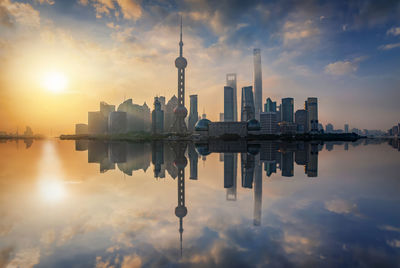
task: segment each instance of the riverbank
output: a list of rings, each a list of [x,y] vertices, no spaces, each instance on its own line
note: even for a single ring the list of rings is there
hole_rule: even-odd
[[[295,141],[355,141],[361,138],[366,138],[354,133],[332,134],[308,134],[286,135],[257,135],[251,134],[244,138],[242,138],[237,135],[227,135],[215,138],[207,137],[202,137],[195,134],[184,135],[168,134],[133,133],[129,134],[115,134],[93,135],[62,135],[58,138],[62,140],[94,140],[117,141],[134,141],[138,142],[145,141],[159,141],[161,140],[172,141],[176,140],[189,141],[226,140],[272,140]]]

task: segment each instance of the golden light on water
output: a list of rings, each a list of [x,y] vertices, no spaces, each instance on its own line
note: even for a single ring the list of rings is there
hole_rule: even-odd
[[[44,74],[42,83],[44,88],[49,91],[55,93],[60,93],[66,90],[68,84],[68,80],[66,75],[64,73],[57,71],[51,71],[53,72],[48,72]]]
[[[43,152],[41,161],[39,165],[38,188],[38,192],[41,200],[47,203],[53,204],[61,201],[66,198],[67,193],[66,184],[63,178],[63,174],[60,162],[59,156],[56,152],[54,142],[48,141],[43,147]]]

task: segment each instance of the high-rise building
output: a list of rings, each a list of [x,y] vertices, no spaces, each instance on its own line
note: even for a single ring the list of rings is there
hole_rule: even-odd
[[[166,132],[170,131],[171,128],[174,121],[174,110],[178,105],[178,100],[176,96],[174,94],[165,106],[164,115],[164,132]]]
[[[190,132],[192,132],[194,131],[194,127],[198,120],[198,96],[196,95],[190,95],[190,111],[188,121],[188,128]]]
[[[344,126],[344,131],[345,133],[349,133],[349,126],[350,125],[346,124]]]
[[[328,123],[326,126],[325,131],[327,133],[333,133],[334,132],[334,128],[332,124]]]
[[[277,121],[278,123],[282,121],[282,114],[281,109],[282,111],[281,107],[283,106],[280,105],[278,106],[277,107],[277,112],[276,110],[277,114]]]
[[[116,110],[114,105],[110,105],[105,102],[101,102],[100,105],[100,111],[94,112],[88,112],[88,133],[91,134],[106,134],[108,131],[108,118],[110,113]]]
[[[262,79],[261,58],[261,53],[260,49],[256,48],[253,50],[254,70],[254,90],[255,96],[254,100],[255,102],[255,117],[258,121],[260,118],[260,114],[262,111]]]
[[[305,110],[297,110],[295,114],[295,122],[297,126],[297,132],[300,133],[305,133],[307,129],[307,111]]]
[[[154,109],[152,112],[152,133],[156,134],[160,134],[163,133],[164,127],[164,112],[161,108],[161,104],[157,96],[154,99]]]
[[[224,121],[235,121],[234,118],[234,88],[233,88],[229,86],[225,86],[224,89]]]
[[[266,103],[264,105],[264,112],[275,112],[277,111],[276,102],[274,102],[269,98],[267,98]]]
[[[294,99],[292,98],[284,98],[282,99],[281,110],[282,116],[281,121],[284,122],[293,123],[294,105]]]
[[[277,134],[278,130],[278,124],[277,119],[276,112],[264,112],[260,114],[260,118],[261,132],[263,134]]]
[[[314,133],[318,132],[319,128],[318,115],[318,102],[317,98],[313,97],[309,97],[305,103],[305,108],[307,111],[307,121],[308,119],[307,127],[307,131],[313,133]]]
[[[109,112],[108,123],[108,132],[112,134],[115,134],[126,133],[127,119],[127,114],[128,113],[119,111]]]
[[[171,130],[176,133],[182,134],[187,132],[187,127],[185,122],[185,118],[187,115],[187,110],[185,106],[185,69],[187,65],[187,60],[183,56],[183,52],[182,29],[182,17],[181,19],[180,32],[179,53],[179,57],[175,61],[175,65],[178,70],[178,106],[175,108],[174,113],[175,117],[174,118],[174,122],[172,126]]]
[[[252,86],[242,87],[242,92],[241,111],[241,121],[247,121],[255,118],[255,110],[253,93]]]
[[[236,73],[230,73],[226,75],[226,85],[232,88],[233,88],[233,121],[238,121],[237,102],[237,77]]]
[[[224,120],[224,113],[220,113],[219,120],[221,122],[225,121]]]
[[[132,99],[128,99],[121,103],[118,107],[117,111],[121,112],[125,112],[127,116],[127,122],[126,131],[128,132],[149,131],[151,123],[150,114],[150,109],[145,102],[143,105],[135,104],[132,101]]]

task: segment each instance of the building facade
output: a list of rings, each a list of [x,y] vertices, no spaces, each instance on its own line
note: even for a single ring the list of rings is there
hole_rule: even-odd
[[[164,130],[164,112],[161,108],[161,104],[157,96],[154,99],[154,109],[152,112],[152,133],[155,134],[162,134]]]
[[[292,98],[283,98],[282,101],[281,108],[281,112],[282,116],[281,121],[284,122],[292,123],[294,122],[293,118],[294,110],[294,99]]]
[[[274,102],[269,98],[267,98],[266,103],[264,105],[264,112],[275,112],[277,111],[276,102]]]
[[[234,118],[234,88],[233,88],[229,86],[225,86],[224,89],[224,121],[235,121]]]
[[[247,122],[247,121],[255,118],[255,113],[254,98],[253,93],[252,86],[247,86],[249,87],[243,87],[242,90],[241,110],[241,121],[243,121]]]
[[[198,120],[199,115],[198,114],[198,96],[196,95],[190,95],[190,111],[188,119],[188,129],[191,133],[192,132],[194,131],[194,127],[196,123]]]
[[[278,124],[276,114],[276,112],[264,112],[260,114],[261,135],[262,134],[277,134],[278,132]]]
[[[313,133],[317,133],[319,128],[318,115],[318,102],[317,98],[313,97],[309,97],[306,102],[305,104],[305,108],[307,111],[308,120],[307,127],[307,131]]]
[[[262,111],[262,76],[261,57],[261,53],[260,49],[256,48],[253,50],[254,70],[254,86],[255,100],[254,98],[255,104],[255,118],[260,121],[260,114]]]
[[[297,110],[295,114],[295,122],[297,126],[297,133],[302,134],[306,132],[307,128],[307,111],[305,110]]]
[[[237,106],[238,106],[237,101],[237,77],[236,73],[230,73],[226,75],[226,85],[232,88],[233,88],[233,121],[238,121],[238,117]]]

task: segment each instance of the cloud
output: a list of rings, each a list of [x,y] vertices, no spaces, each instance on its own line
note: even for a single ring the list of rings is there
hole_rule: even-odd
[[[389,50],[400,47],[400,43],[392,43],[390,44],[382,45],[377,48],[380,50]]]
[[[336,199],[338,200],[333,200],[326,202],[325,203],[325,208],[330,211],[339,214],[346,214],[350,213],[356,209],[358,207],[354,204],[351,204],[351,203],[345,200],[344,200]]]
[[[140,18],[142,14],[142,10],[140,5],[134,0],[117,0],[118,3],[121,9],[124,18],[127,19],[135,21]]]
[[[387,35],[393,35],[395,36],[400,35],[400,27],[393,27],[387,31]]]
[[[358,57],[351,61],[352,60],[339,61],[332,63],[328,64],[324,69],[325,73],[333,75],[343,75],[350,74],[357,71],[359,66],[359,63],[367,58],[367,57],[362,56],[364,57]]]
[[[54,0],[35,0],[35,3],[43,4],[47,4],[52,5],[55,3]]]
[[[85,0],[79,0],[78,3],[86,7],[90,2],[95,9],[96,13],[96,18],[101,18],[105,15],[107,16],[111,16],[111,11],[114,11],[115,18],[118,18],[121,10],[124,19],[136,21],[138,19],[142,16],[142,9],[139,3],[135,0],[91,0],[93,1]]]
[[[283,29],[283,41],[284,45],[288,45],[294,42],[317,35],[320,33],[319,29],[315,26],[311,20],[304,21],[306,22],[301,23],[294,21],[288,21],[284,24]]]
[[[14,3],[9,0],[5,0],[0,3],[0,20],[2,25],[10,26],[14,24],[13,22],[14,20],[19,24],[24,26],[36,28],[40,26],[40,19],[39,12],[33,8],[30,4],[24,3]]]

